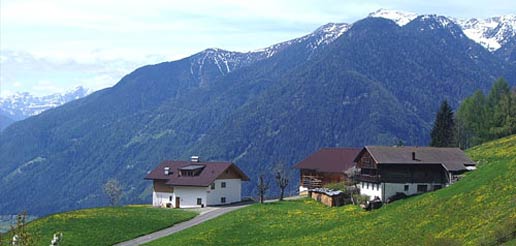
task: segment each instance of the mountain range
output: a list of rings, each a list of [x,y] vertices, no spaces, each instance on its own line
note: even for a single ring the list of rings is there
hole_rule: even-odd
[[[32,116],[37,115],[46,110],[60,106],[70,101],[81,98],[91,93],[88,89],[79,86],[77,87],[62,93],[56,93],[44,96],[35,96],[27,92],[21,92],[5,97],[0,98],[0,130],[2,130],[12,123],[26,118]]]
[[[251,52],[235,52],[211,48],[180,60],[141,67],[124,77],[114,86],[13,124],[0,134],[0,193],[4,195],[0,203],[0,213],[11,214],[25,208],[32,214],[40,215],[65,210],[107,204],[100,187],[110,178],[117,178],[125,187],[124,203],[150,202],[151,184],[142,177],[163,159],[185,159],[192,155],[200,155],[203,160],[223,160],[236,162],[254,181],[259,173],[267,173],[277,164],[291,165],[322,147],[377,145],[391,145],[401,141],[408,145],[428,145],[431,126],[441,100],[447,99],[454,108],[466,97],[478,89],[486,91],[498,77],[505,77],[513,86],[516,80],[514,16],[492,18],[500,28],[485,24],[473,24],[473,20],[459,21],[448,17],[433,15],[418,15],[396,11],[379,10],[368,17],[351,24],[328,24],[305,36]],[[252,181],[244,186],[244,195],[252,195],[256,184]],[[466,30],[485,27],[481,40]],[[293,172],[290,190],[295,190],[297,176]],[[477,23],[492,23],[485,19]],[[494,40],[501,46],[493,46]]]

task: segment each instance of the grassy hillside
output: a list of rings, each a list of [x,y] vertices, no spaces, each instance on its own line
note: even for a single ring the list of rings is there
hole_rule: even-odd
[[[108,207],[79,210],[57,214],[35,220],[27,225],[27,229],[37,240],[37,245],[49,245],[53,233],[58,232],[63,232],[63,243],[60,245],[111,245],[115,243],[128,240],[172,225],[193,218],[197,213],[187,211],[166,209],[158,209],[145,206],[128,206],[126,207]]]
[[[365,212],[354,206],[347,206],[336,208],[329,208],[309,199],[262,205],[254,205],[220,217],[174,235],[150,243],[149,245],[294,245],[426,245],[492,245],[501,235],[516,231],[516,135],[467,150],[468,155],[479,163],[478,170],[470,173],[462,180],[450,187],[394,203],[372,212]]]

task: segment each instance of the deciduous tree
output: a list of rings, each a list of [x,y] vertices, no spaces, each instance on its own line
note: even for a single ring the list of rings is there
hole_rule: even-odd
[[[287,187],[288,187],[289,183],[289,175],[288,170],[282,163],[278,163],[276,166],[275,171],[276,172],[275,176],[275,180],[280,190],[280,195],[279,200],[282,201],[284,197],[284,192]]]
[[[516,92],[510,90],[508,83],[503,79],[499,79],[493,85],[487,97],[479,90],[462,102],[457,112],[457,123],[456,132],[458,145],[462,148],[468,148],[472,146],[480,144],[484,142],[516,133]]]
[[[122,197],[123,193],[123,191],[122,186],[118,180],[114,179],[109,179],[103,186],[103,192],[105,193],[109,200],[111,206],[117,206],[119,202]]]
[[[34,235],[30,232],[28,231],[26,227],[27,221],[27,213],[28,212],[24,211],[16,216],[16,224],[13,226],[11,226],[11,231],[13,236],[11,240],[11,244],[14,246],[31,246],[36,244],[36,239]]]
[[[269,188],[268,182],[265,179],[265,175],[263,174],[262,173],[259,177],[257,187],[258,194],[259,198],[259,202],[263,204],[264,202],[264,197],[266,192]]]

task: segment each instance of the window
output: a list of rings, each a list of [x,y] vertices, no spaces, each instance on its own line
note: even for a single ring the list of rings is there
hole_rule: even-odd
[[[377,189],[379,192],[379,189],[380,185],[378,183],[377,185]]]
[[[426,192],[427,190],[427,185],[417,185],[417,192]]]
[[[369,189],[369,183],[366,183],[366,188]]]
[[[211,186],[211,190],[214,190],[215,188],[215,183],[212,183]]]
[[[191,165],[180,167],[179,170],[179,176],[196,176],[200,175],[205,166],[203,165],[193,164],[195,165]]]
[[[409,185],[404,185],[404,191],[408,191],[409,189]]]
[[[181,170],[180,172],[180,176],[195,176],[193,171],[191,170]]]
[[[442,188],[442,185],[434,185],[434,186],[433,190],[437,190]]]
[[[221,188],[226,188],[226,182],[221,182]]]
[[[226,203],[226,197],[221,197],[221,203]]]
[[[172,201],[173,200],[173,196],[169,196],[169,201]]]
[[[197,205],[202,205],[202,198],[197,198]]]
[[[364,188],[365,186],[364,182],[361,183],[361,188]]]

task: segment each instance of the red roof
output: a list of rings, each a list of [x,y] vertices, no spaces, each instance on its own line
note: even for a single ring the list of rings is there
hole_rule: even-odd
[[[180,161],[174,161],[166,160],[161,163],[146,176],[145,179],[154,180],[167,180],[166,184],[178,186],[208,186],[215,181],[216,178],[226,170],[231,168],[240,176],[243,181],[248,181],[249,179],[235,164],[228,162],[202,162]],[[179,169],[186,170],[190,170],[194,166],[203,166],[202,171],[196,176],[179,176]],[[169,175],[165,175],[164,168],[169,166]]]
[[[343,172],[355,165],[354,160],[356,156],[360,151],[362,149],[356,148],[324,148],[309,156],[305,159],[293,166],[299,169],[310,169],[315,170],[319,172]]]

